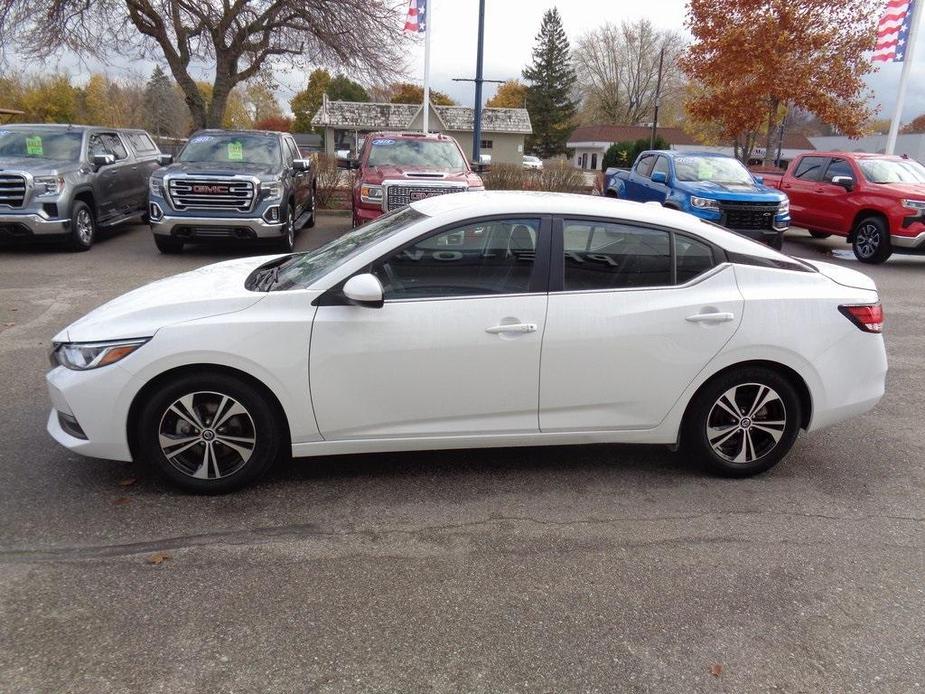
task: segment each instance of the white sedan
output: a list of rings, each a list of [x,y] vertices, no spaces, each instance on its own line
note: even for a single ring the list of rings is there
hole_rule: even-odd
[[[47,430],[60,444],[82,455],[144,462],[187,490],[221,493],[252,482],[279,457],[407,450],[626,442],[675,445],[722,474],[741,476],[768,470],[789,451],[800,430],[813,431],[863,413],[881,399],[887,369],[878,292],[868,276],[835,265],[797,260],[686,214],[652,205],[585,196],[532,193],[485,192],[433,197],[392,212],[311,252],[230,260],[149,284],[99,307],[56,335],[48,381],[52,405]]]
[[[525,169],[541,171],[543,168],[543,163],[541,159],[535,156],[525,155],[523,158],[523,168]]]

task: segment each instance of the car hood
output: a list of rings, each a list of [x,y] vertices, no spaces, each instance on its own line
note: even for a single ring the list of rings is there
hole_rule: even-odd
[[[713,182],[700,181],[698,182],[678,182],[677,186],[681,189],[694,195],[732,201],[736,200],[754,202],[780,202],[783,198],[783,194],[779,191],[757,184],[725,184]]]
[[[816,268],[819,272],[838,284],[848,287],[873,291],[877,291],[876,284],[871,278],[864,274],[855,270],[830,263],[811,260],[801,258],[800,260]]]
[[[75,170],[79,167],[78,163],[68,161],[23,157],[7,157],[5,158],[0,158],[0,171],[27,171],[34,175],[38,175],[56,173],[63,173]]]
[[[87,342],[151,336],[164,326],[242,310],[263,299],[267,295],[245,289],[245,280],[252,271],[276,256],[259,256],[232,260],[210,265],[188,272],[158,280],[122,295],[100,306],[73,323],[55,337],[55,341]]]
[[[891,183],[887,184],[875,184],[875,190],[885,190],[907,197],[913,197],[917,199],[925,199],[925,184],[907,183]]]
[[[249,175],[256,176],[271,176],[279,172],[282,166],[261,164],[218,162],[178,162],[158,171],[162,174],[175,174],[219,176]]]
[[[390,165],[368,167],[364,180],[371,182],[376,178],[380,182],[387,179],[399,179],[418,180],[425,183],[431,181],[460,182],[467,183],[469,172],[463,170],[459,171],[449,171],[430,169],[423,167]],[[433,174],[432,177],[426,174]],[[423,176],[414,174],[424,174]]]

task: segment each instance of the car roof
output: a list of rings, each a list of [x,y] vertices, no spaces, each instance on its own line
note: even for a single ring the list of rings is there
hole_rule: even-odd
[[[233,135],[252,135],[275,136],[289,134],[277,131],[261,130],[239,129],[231,129],[211,128],[196,131],[190,137],[194,137],[198,135],[207,134],[214,134],[219,133]]]
[[[900,156],[896,155],[889,155],[881,153],[857,152],[853,152],[833,150],[834,151],[819,151],[807,152],[802,156],[833,157],[856,159],[868,159],[872,158],[881,159],[907,160]]]
[[[616,222],[625,222],[668,227],[694,234],[731,252],[778,259],[787,258],[767,246],[715,225],[703,221],[687,213],[666,208],[656,203],[643,203],[593,195],[562,193],[519,191],[483,191],[434,196],[410,203],[413,209],[430,217],[440,217],[442,222],[453,223],[485,216],[502,215],[547,215],[582,216],[609,218]]]
[[[422,140],[447,141],[451,141],[455,139],[441,133],[428,133],[409,131],[378,131],[367,134],[365,138],[393,138],[395,139],[402,138]]]

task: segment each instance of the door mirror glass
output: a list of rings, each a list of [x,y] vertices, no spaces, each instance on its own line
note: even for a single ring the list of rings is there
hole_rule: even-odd
[[[115,163],[115,156],[111,154],[94,154],[92,158],[92,162],[95,168],[99,169],[105,166],[111,165]]]
[[[169,154],[160,154],[157,159],[157,163],[161,166],[170,166],[173,162],[173,156]]]
[[[849,176],[844,176],[836,175],[831,179],[831,183],[838,186],[842,187],[847,191],[851,191],[854,186],[854,179]]]
[[[293,159],[293,169],[298,172],[304,172],[310,170],[311,166],[311,161],[307,159]]]
[[[372,274],[366,273],[351,277],[345,284],[342,291],[346,299],[352,304],[372,308],[381,308],[384,302],[383,297],[383,288],[378,278]]]
[[[651,179],[653,183],[663,184],[667,184],[667,175],[662,171],[656,171],[651,174]]]

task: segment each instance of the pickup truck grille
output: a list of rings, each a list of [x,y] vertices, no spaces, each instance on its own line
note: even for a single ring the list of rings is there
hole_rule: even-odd
[[[720,202],[720,207],[723,214],[723,226],[735,230],[755,230],[772,229],[774,220],[778,209],[778,204],[739,202]]]
[[[26,180],[22,175],[10,174],[0,174],[0,205],[12,207],[22,207],[25,201],[26,189]]]
[[[463,192],[467,191],[467,186],[436,186],[424,184],[414,185],[392,185],[387,187],[386,210],[392,210],[404,206],[412,202],[434,196],[453,193]]]
[[[169,180],[168,187],[171,202],[177,210],[198,209],[235,211],[246,212],[252,209],[256,193],[253,181],[234,179],[212,179],[178,178]]]

